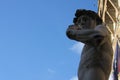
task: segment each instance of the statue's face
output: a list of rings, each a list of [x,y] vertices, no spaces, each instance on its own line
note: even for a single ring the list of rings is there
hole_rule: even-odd
[[[79,28],[84,29],[93,29],[96,25],[95,19],[94,21],[91,17],[90,17],[86,15],[83,15],[79,17],[76,23],[77,24]]]

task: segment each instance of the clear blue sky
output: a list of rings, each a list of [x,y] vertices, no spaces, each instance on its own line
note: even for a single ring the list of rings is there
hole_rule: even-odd
[[[74,16],[75,11],[80,8],[89,9],[96,11],[97,11],[97,0],[0,0],[0,80],[77,80],[75,79],[71,79],[74,78],[77,74],[77,70],[80,58],[80,54],[76,54],[77,50],[72,48],[79,43],[76,43],[76,41],[70,40],[67,38],[65,32],[69,24],[72,24],[72,20]]]

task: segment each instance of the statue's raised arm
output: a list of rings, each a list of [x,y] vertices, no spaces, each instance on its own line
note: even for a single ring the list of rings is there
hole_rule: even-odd
[[[73,40],[75,40],[84,43],[85,45],[82,52],[81,59],[78,72],[78,76],[79,80],[108,80],[111,70],[113,54],[112,46],[111,41],[111,37],[109,32],[105,24],[103,24],[102,20],[94,11],[88,10],[84,10],[78,9],[75,14],[75,18],[73,20],[74,24],[69,26],[66,32],[67,37]]]

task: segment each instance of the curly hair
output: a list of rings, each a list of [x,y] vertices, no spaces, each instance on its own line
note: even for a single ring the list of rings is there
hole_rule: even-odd
[[[80,16],[85,15],[89,16],[90,17],[94,20],[96,20],[96,25],[102,24],[103,22],[101,18],[100,18],[96,12],[89,10],[81,9],[77,9],[75,15],[75,19],[74,17],[73,22],[75,25],[77,21]]]

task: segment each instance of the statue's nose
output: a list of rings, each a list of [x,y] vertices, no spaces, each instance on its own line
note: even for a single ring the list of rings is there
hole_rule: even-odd
[[[80,25],[85,25],[85,22],[87,22],[83,19],[80,20]]]
[[[85,25],[85,21],[81,21],[80,25]]]

